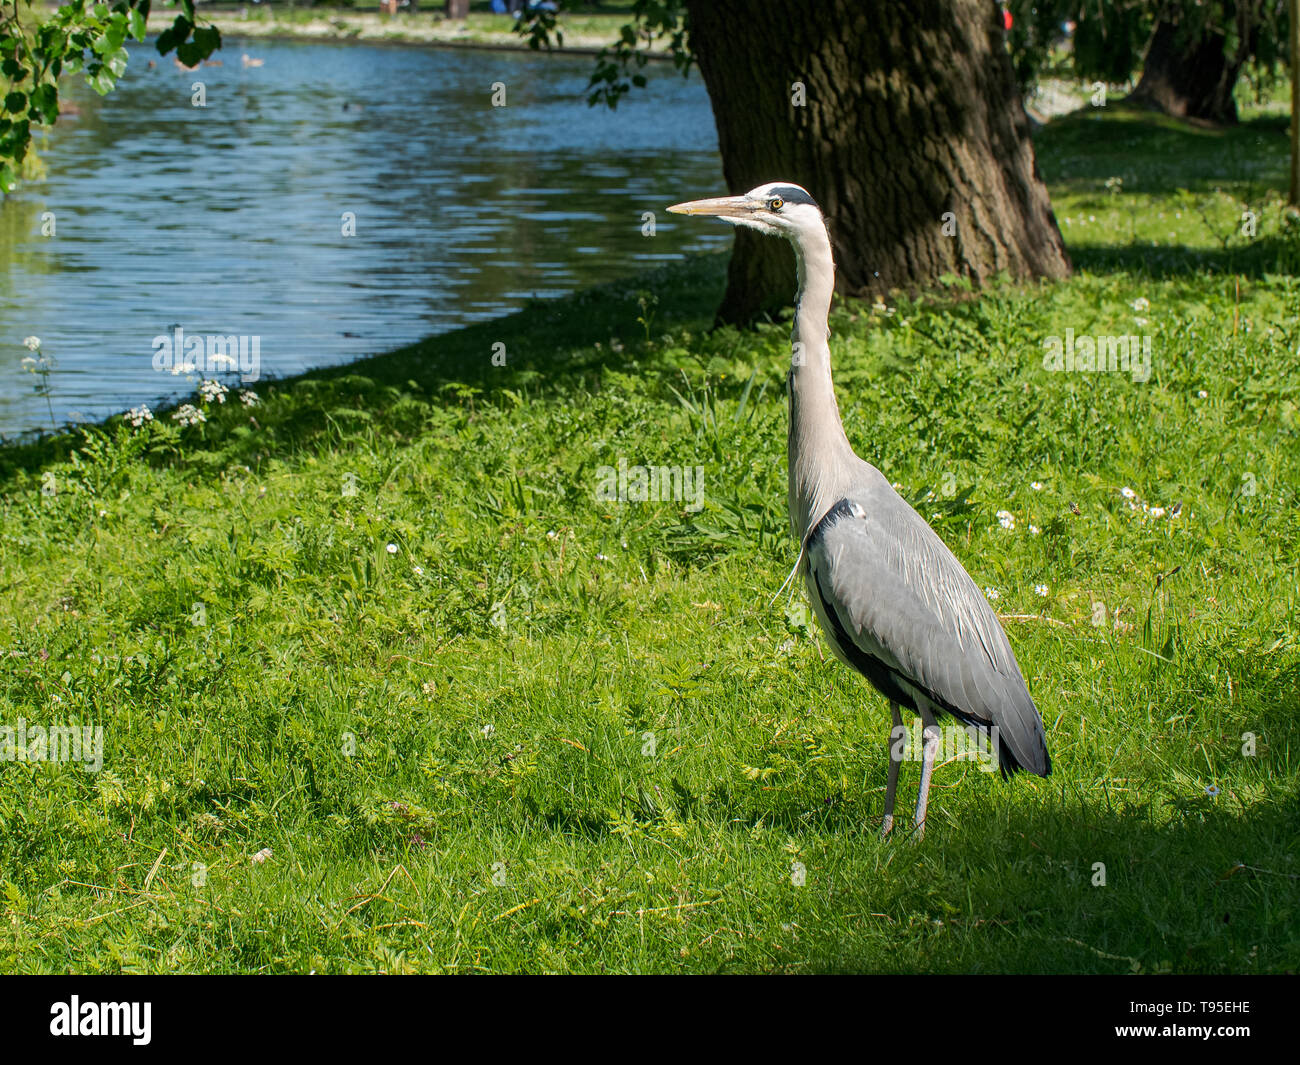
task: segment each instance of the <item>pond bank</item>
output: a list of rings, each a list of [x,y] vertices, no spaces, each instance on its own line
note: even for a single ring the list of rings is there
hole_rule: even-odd
[[[343,9],[279,10],[241,8],[226,10],[204,10],[202,15],[221,30],[223,37],[407,44],[438,47],[458,47],[510,51],[531,51],[525,39],[513,32],[514,20],[506,15],[474,14],[462,21],[447,20],[440,12],[418,12],[392,15]],[[561,25],[565,43],[552,49],[557,54],[596,55],[616,40],[620,28],[627,20],[626,14],[566,18]],[[160,32],[174,21],[171,13],[164,11],[152,13],[148,26],[151,35]],[[660,60],[670,58],[661,43],[651,49],[650,58]]]

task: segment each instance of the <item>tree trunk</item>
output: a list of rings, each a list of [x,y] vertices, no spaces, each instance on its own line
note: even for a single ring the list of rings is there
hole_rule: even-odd
[[[1225,31],[1208,25],[1199,32],[1180,35],[1178,26],[1167,13],[1157,24],[1148,47],[1141,78],[1130,99],[1134,102],[1175,117],[1194,119],[1225,125],[1235,125],[1238,119],[1233,92],[1246,52],[1238,58],[1225,54]]]
[[[763,0],[687,0],[692,46],[712,99],[727,189],[736,194],[772,180],[790,180],[807,188],[826,214],[838,267],[838,286],[847,293],[882,296],[895,289],[913,291],[953,274],[980,285],[1001,272],[1015,278],[1065,277],[1071,268],[1034,157],[1028,123],[1016,88],[998,6],[984,0],[830,0],[790,5]],[[795,286],[791,253],[782,243],[742,229],[737,234],[720,320],[739,323],[788,304]],[[803,85],[807,103],[798,105],[796,83]]]
[[[469,10],[469,0],[446,0],[446,18],[450,20],[463,20],[467,17]]]

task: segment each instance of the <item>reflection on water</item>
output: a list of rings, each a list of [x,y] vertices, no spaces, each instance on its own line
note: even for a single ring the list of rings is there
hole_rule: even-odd
[[[260,338],[261,376],[281,376],[390,349],[421,337],[508,312],[533,296],[552,297],[730,241],[728,229],[674,224],[664,205],[721,189],[721,168],[708,98],[697,76],[686,82],[665,67],[614,113],[587,107],[582,91],[592,60],[508,53],[230,39],[221,54],[225,65],[186,72],[139,46],[117,90],[103,99],[77,89],[71,94],[79,110],[37,146],[49,172],[0,204],[0,434],[11,436],[49,422],[44,402],[21,367],[24,336],[36,335],[57,364],[51,383],[56,418],[95,418],[194,386],[153,368],[153,338],[174,332]],[[657,235],[642,237],[642,211],[656,210]],[[491,107],[492,83],[505,83],[507,107]],[[246,50],[266,59],[262,68],[244,68],[237,57]],[[194,82],[204,82],[207,107],[191,106]],[[55,236],[41,235],[47,211],[54,214]],[[343,236],[347,213],[355,214],[355,236]]]

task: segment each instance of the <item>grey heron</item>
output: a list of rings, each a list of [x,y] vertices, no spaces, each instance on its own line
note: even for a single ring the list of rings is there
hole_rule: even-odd
[[[938,717],[946,713],[987,739],[1005,777],[1021,769],[1046,777],[1051,767],[1042,721],[1000,622],[985,597],[947,546],[876,468],[855,455],[843,429],[832,380],[828,317],[834,282],[833,252],[821,210],[807,190],[790,182],[772,182],[742,195],[692,201],[668,207],[669,212],[715,217],[791,241],[796,258],[798,280],[789,378],[788,483],[790,517],[809,600],[836,657],[859,672],[889,701],[892,723],[882,834],[892,829],[900,760],[903,756],[901,706],[922,720],[921,778],[914,822],[916,834],[923,835],[934,760],[939,743]]]

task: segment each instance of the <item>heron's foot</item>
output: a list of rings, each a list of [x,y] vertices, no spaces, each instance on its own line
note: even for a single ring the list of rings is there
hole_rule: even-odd
[[[894,822],[893,814],[886,814],[883,819],[880,834],[882,838],[889,836],[892,831]]]

